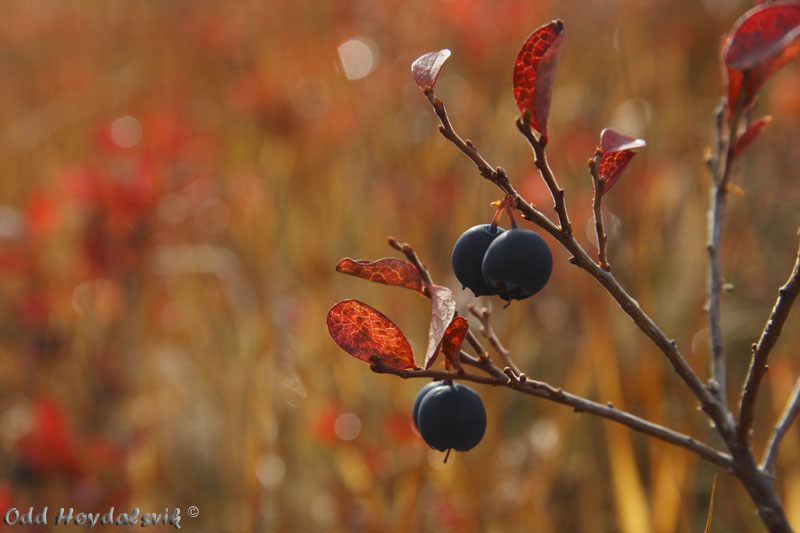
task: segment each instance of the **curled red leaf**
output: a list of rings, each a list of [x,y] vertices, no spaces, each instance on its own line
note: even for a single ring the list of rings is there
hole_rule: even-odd
[[[327,325],[329,334],[339,347],[354,357],[369,363],[371,356],[378,356],[389,366],[402,369],[416,368],[410,344],[399,328],[383,314],[366,304],[356,300],[345,300],[338,303],[327,313]]]
[[[564,31],[564,23],[560,20],[554,20],[534,31],[525,41],[516,59],[513,78],[514,94],[518,106],[521,112],[529,111],[531,116],[531,125],[541,136],[543,141],[547,143],[547,122],[549,113],[554,77]]]
[[[373,282],[409,288],[425,294],[423,280],[418,270],[408,261],[396,258],[384,258],[373,261],[359,260],[344,258],[339,261],[336,266],[336,271],[345,274],[356,276]]]
[[[411,66],[412,76],[419,87],[423,89],[427,87],[433,88],[437,81],[442,67],[446,60],[450,57],[451,53],[450,49],[443,49],[438,51],[426,53],[415,60]]]
[[[729,113],[731,113],[741,97],[745,106],[751,105],[759,89],[772,74],[800,54],[800,1],[778,1],[760,4],[745,13],[735,24],[731,32],[725,37],[722,48],[723,60],[728,75],[728,95]]]
[[[424,367],[429,368],[433,362],[439,349],[440,344],[448,326],[455,315],[456,307],[455,299],[451,290],[445,287],[434,285],[429,285],[428,289],[431,299],[431,320],[429,330],[428,344],[426,352]]]
[[[448,365],[452,365],[455,369],[460,371],[462,368],[460,362],[460,348],[465,338],[468,331],[468,322],[466,318],[458,316],[452,320],[445,333],[440,344],[441,351],[445,357]]]
[[[765,116],[751,123],[747,128],[744,133],[737,138],[733,151],[733,156],[734,158],[741,154],[745,149],[751,145],[754,140],[758,137],[772,120],[772,116]]]
[[[635,154],[635,150],[642,148],[646,146],[646,141],[642,139],[635,139],[619,133],[607,127],[601,132],[600,149],[602,153],[601,159],[598,169],[598,174],[599,178],[605,180],[605,185],[602,192],[605,193],[618,181],[626,167]]]

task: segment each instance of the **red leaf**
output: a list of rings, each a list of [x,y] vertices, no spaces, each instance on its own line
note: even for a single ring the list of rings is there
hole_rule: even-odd
[[[634,139],[619,133],[607,127],[601,132],[600,149],[602,153],[601,160],[598,169],[598,176],[606,181],[603,190],[604,195],[617,182],[626,167],[635,154],[634,150],[647,146],[643,139]]]
[[[514,95],[520,111],[528,110],[531,115],[531,125],[541,136],[543,141],[547,143],[547,122],[549,113],[554,77],[560,48],[563,38],[564,23],[560,20],[554,20],[534,31],[526,40],[516,58],[513,80],[514,86]]]
[[[356,276],[374,282],[404,287],[415,290],[425,295],[424,284],[420,273],[410,262],[396,258],[384,258],[374,261],[355,260],[345,257],[336,264],[336,271],[345,274]]]
[[[765,128],[772,120],[772,116],[766,116],[757,120],[750,124],[743,134],[739,136],[734,147],[733,154],[734,158],[741,154],[763,131]]]
[[[414,61],[411,66],[412,75],[418,86],[423,89],[427,87],[433,88],[436,83],[443,65],[452,53],[449,49],[444,49],[437,51],[428,53],[421,56]]]
[[[743,90],[744,105],[749,106],[753,101],[759,88],[777,70],[800,54],[800,0],[763,3],[746,12],[735,24],[732,30],[724,40],[722,49],[724,62],[728,76],[728,93],[729,111],[731,114]]]
[[[466,318],[457,315],[453,320],[448,327],[441,342],[441,350],[445,357],[447,362],[460,371],[461,370],[460,357],[459,355],[460,347],[468,331],[468,322]]]
[[[429,284],[428,288],[431,298],[431,320],[429,330],[429,335],[424,367],[429,368],[435,359],[440,344],[448,326],[455,315],[455,310],[456,306],[452,291],[448,288]]]
[[[336,304],[327,314],[327,324],[329,333],[338,346],[358,359],[369,363],[371,355],[377,355],[389,366],[402,369],[416,367],[410,345],[400,329],[389,319],[381,313],[368,305],[356,300],[346,300]]]

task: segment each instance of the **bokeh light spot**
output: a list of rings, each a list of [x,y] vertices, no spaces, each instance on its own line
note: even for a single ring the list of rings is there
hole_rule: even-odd
[[[259,458],[256,464],[256,475],[260,483],[267,489],[275,489],[282,483],[285,477],[286,469],[285,463],[281,457],[274,453],[267,453]]]
[[[337,50],[341,64],[348,79],[354,80],[362,78],[366,76],[374,69],[376,62],[376,55],[373,51],[373,48],[363,40],[358,38],[346,41],[339,46]]]
[[[339,438],[346,441],[353,440],[360,434],[361,428],[361,420],[355,415],[350,413],[346,413],[338,416],[334,424],[334,431]]]
[[[140,142],[142,134],[142,129],[138,120],[131,116],[123,116],[118,118],[112,123],[110,133],[112,141],[118,146],[122,148],[130,148],[135,146]]]

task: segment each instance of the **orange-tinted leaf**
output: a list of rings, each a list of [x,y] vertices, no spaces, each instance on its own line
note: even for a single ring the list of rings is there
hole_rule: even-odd
[[[600,149],[602,153],[601,160],[598,169],[598,173],[600,178],[605,180],[605,185],[602,193],[606,193],[618,180],[626,167],[635,154],[634,150],[647,146],[643,139],[635,139],[619,133],[607,127],[601,132]]]
[[[426,53],[415,60],[411,66],[412,76],[419,87],[423,89],[427,87],[433,88],[436,83],[443,65],[452,53],[449,49],[443,49],[438,51]]]
[[[782,1],[758,6],[745,13],[735,24],[726,42],[724,60],[727,65],[736,70],[751,70],[760,66],[784,52],[787,45],[800,36],[800,1]]]
[[[336,264],[336,271],[342,273],[359,277],[374,282],[410,288],[424,294],[424,283],[418,270],[408,261],[396,258],[384,258],[373,261],[355,260],[345,257]]]
[[[766,116],[757,120],[750,124],[743,134],[739,136],[734,147],[733,154],[734,158],[741,154],[762,132],[765,128],[772,120],[772,116]]]
[[[531,125],[542,137],[543,141],[547,142],[547,122],[549,113],[554,77],[561,43],[563,39],[564,25],[561,20],[554,20],[534,31],[525,41],[516,59],[513,78],[515,99],[521,112],[528,110],[531,115]]]
[[[433,285],[427,286],[431,297],[431,320],[429,330],[429,335],[424,367],[429,368],[436,356],[440,344],[448,326],[455,315],[456,306],[452,291],[449,288]]]
[[[356,300],[346,300],[336,304],[327,314],[327,324],[329,333],[338,346],[358,359],[369,363],[372,355],[378,355],[385,364],[397,368],[416,368],[411,348],[406,338],[397,326],[383,314],[368,305]]]
[[[460,348],[468,331],[468,322],[466,318],[457,315],[452,321],[445,332],[441,344],[441,350],[445,357],[448,364],[453,366],[455,369],[460,371],[462,368],[460,362]]]
[[[728,93],[729,109],[731,113],[743,90],[744,105],[751,105],[759,88],[777,70],[800,54],[800,0],[763,3],[746,12],[737,22],[723,42],[723,59],[728,75]]]

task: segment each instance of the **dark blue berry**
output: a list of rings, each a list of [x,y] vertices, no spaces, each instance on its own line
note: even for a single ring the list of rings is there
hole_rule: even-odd
[[[482,273],[486,284],[494,292],[506,300],[527,298],[541,290],[549,280],[552,270],[552,257],[549,247],[542,237],[529,229],[514,228],[498,236],[487,249],[482,262]]]
[[[413,406],[412,412],[413,420],[415,425],[419,430],[418,414],[420,405],[422,401],[426,394],[436,387],[442,386],[446,383],[442,381],[432,381],[421,388],[416,397]]]
[[[486,412],[480,397],[473,389],[461,384],[450,382],[438,387],[434,387],[425,394],[420,404],[417,417],[419,430],[426,443],[433,448],[442,451],[453,449],[459,451],[466,451],[477,445],[483,437],[486,427]]]
[[[492,290],[486,283],[481,268],[485,252],[490,245],[504,230],[499,227],[492,228],[490,224],[481,224],[473,227],[465,231],[455,243],[452,253],[452,265],[455,275],[464,287],[471,289],[475,296],[494,294]]]

